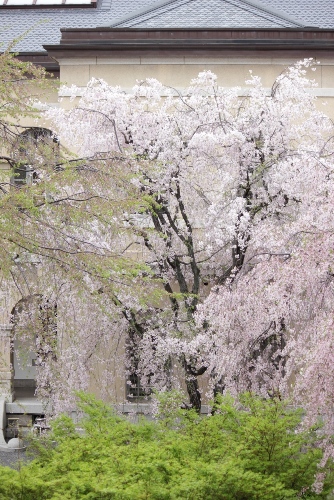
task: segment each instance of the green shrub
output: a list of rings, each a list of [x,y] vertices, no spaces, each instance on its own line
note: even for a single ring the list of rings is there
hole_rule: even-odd
[[[296,498],[326,498],[332,487],[332,477],[330,470],[322,492],[317,494],[311,490],[322,454],[319,444],[319,436],[315,429],[300,430],[301,411],[290,409],[287,404],[276,399],[262,400],[250,395],[243,395],[238,402],[227,396],[217,402],[215,414],[208,417],[200,417],[171,405],[174,410],[168,411],[168,396],[163,396],[160,420],[153,422],[143,420],[136,425],[116,415],[110,407],[88,395],[81,395],[80,405],[86,416],[81,423],[85,430],[84,436],[76,434],[69,419],[63,417],[57,421],[53,427],[54,434],[48,439],[57,441],[57,447],[47,446],[34,461],[17,471],[1,468],[0,499],[29,500],[103,499],[134,500],[138,499],[171,500],[187,499],[196,500],[256,500],[278,500]],[[175,393],[171,398],[177,400]]]

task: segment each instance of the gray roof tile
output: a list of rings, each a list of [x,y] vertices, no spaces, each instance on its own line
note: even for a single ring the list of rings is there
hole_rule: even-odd
[[[6,47],[13,39],[18,37],[24,33],[28,28],[31,31],[26,35],[17,44],[15,49],[21,52],[44,51],[42,45],[47,44],[55,44],[59,43],[61,34],[59,28],[80,28],[84,27],[91,28],[110,25],[120,18],[129,15],[140,8],[149,7],[154,4],[157,0],[104,0],[98,3],[98,8],[68,8],[64,9],[58,8],[53,9],[49,8],[45,9],[0,9],[0,39],[2,43],[2,47]]]
[[[312,26],[322,28],[334,28],[334,0],[261,0],[263,4],[271,8],[277,9],[289,15],[302,20],[305,26]]]
[[[270,12],[264,7],[263,9],[258,7],[257,3],[241,0],[201,0],[167,0],[164,2],[158,2],[162,5],[157,8],[150,8],[144,13],[140,14],[122,22],[116,23],[112,26],[123,27],[150,28],[167,27],[187,27],[191,28],[196,27],[205,27],[209,28],[220,27],[249,27],[260,28],[297,27],[302,25],[302,24]]]

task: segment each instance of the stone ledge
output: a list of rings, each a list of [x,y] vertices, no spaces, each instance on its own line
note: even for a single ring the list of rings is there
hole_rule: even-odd
[[[15,402],[5,404],[5,409],[7,414],[11,413],[26,414],[44,414],[45,411],[43,406],[41,402],[21,402],[13,401]]]

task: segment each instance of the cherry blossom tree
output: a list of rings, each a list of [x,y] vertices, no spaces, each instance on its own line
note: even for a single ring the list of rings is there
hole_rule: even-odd
[[[48,413],[59,413],[74,406],[73,389],[89,389],[93,377],[103,397],[113,399],[113,385],[125,375],[139,379],[144,391],[170,389],[182,383],[190,398],[184,403],[200,411],[204,385],[207,398],[226,391],[238,394],[246,390],[268,397],[287,397],[307,410],[306,423],[322,420],[328,436],[333,434],[333,200],[333,124],[316,106],[315,98],[307,90],[315,84],[307,78],[307,72],[314,68],[311,59],[299,63],[280,74],[269,91],[251,74],[247,90],[218,87],[214,73],[203,72],[182,93],[151,79],[137,84],[130,95],[99,80],[92,80],[76,105],[69,112],[60,108],[49,110],[47,128],[55,129],[57,135],[41,133],[34,127],[31,134],[17,119],[20,115],[34,117],[38,115],[29,95],[28,79],[32,76],[44,87],[45,73],[15,61],[7,52],[0,60],[1,90],[0,131],[1,159],[10,165],[14,179],[18,168],[32,167],[32,183],[19,186],[10,183],[6,172],[1,179],[1,278],[17,288],[24,306],[14,318],[16,334],[28,342],[29,331],[36,341],[38,395],[50,403]],[[329,439],[325,459],[334,453]]]
[[[72,110],[52,109],[48,113],[61,140],[71,144],[77,153],[76,182],[66,189],[74,194],[85,192],[85,206],[90,214],[80,239],[87,242],[86,230],[96,237],[88,241],[99,249],[108,249],[110,268],[94,264],[94,271],[89,274],[92,293],[97,292],[116,326],[107,335],[122,331],[126,339],[128,371],[139,376],[143,387],[169,388],[177,383],[179,370],[183,370],[190,405],[199,411],[202,402],[199,380],[203,375],[209,380],[211,394],[228,390],[238,392],[248,389],[266,395],[291,395],[317,413],[328,414],[331,406],[332,342],[330,324],[332,297],[332,267],[331,263],[333,123],[316,108],[315,98],[307,90],[316,84],[305,75],[313,66],[312,60],[305,60],[288,69],[277,78],[269,92],[258,77],[250,75],[247,91],[220,87],[213,72],[202,72],[183,93],[151,79],[138,83],[130,94],[93,78]],[[139,263],[129,282],[131,266],[125,257],[135,254]],[[318,378],[313,390],[310,381],[312,376]],[[74,98],[80,90],[71,87]],[[111,263],[117,255],[117,266]]]

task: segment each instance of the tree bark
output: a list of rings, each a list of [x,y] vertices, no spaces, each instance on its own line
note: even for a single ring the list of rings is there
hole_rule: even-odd
[[[199,415],[201,411],[201,393],[200,391],[197,377],[203,374],[207,370],[207,366],[203,366],[199,369],[195,369],[191,364],[187,362],[185,356],[182,356],[182,365],[185,371],[185,380],[191,408],[195,409]]]
[[[193,375],[189,374],[186,373],[185,382],[186,380],[186,385],[190,403],[191,408],[196,410],[196,411],[199,415],[201,411],[201,394],[199,388],[197,377]]]

